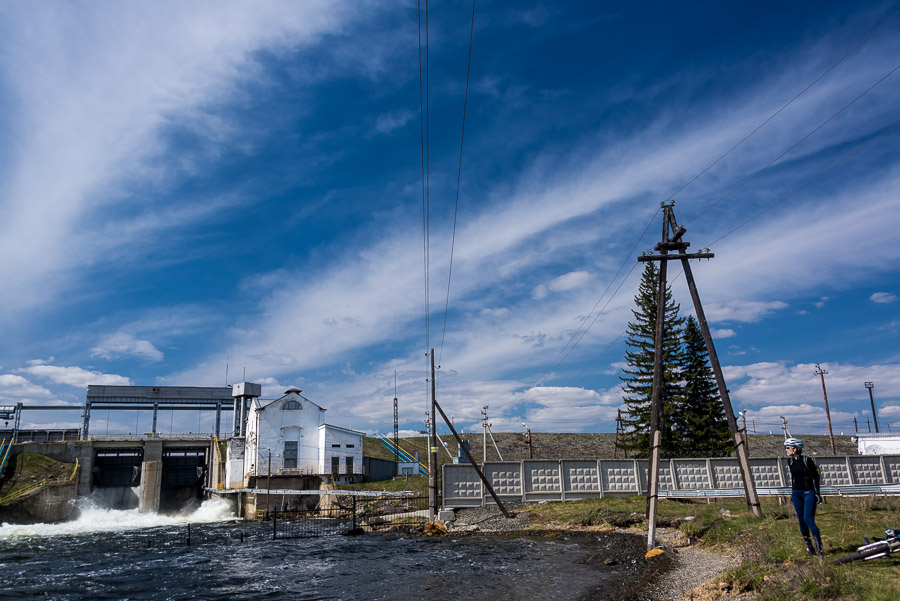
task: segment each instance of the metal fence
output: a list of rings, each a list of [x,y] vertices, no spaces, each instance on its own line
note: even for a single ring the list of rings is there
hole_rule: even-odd
[[[486,477],[502,501],[556,501],[645,494],[647,489],[648,460],[526,460],[518,462],[488,462],[482,467]],[[674,459],[661,461],[659,470],[660,496],[677,497],[694,497],[736,496],[743,493],[743,478],[736,458],[708,458],[704,459]],[[900,494],[900,455],[815,457],[821,473],[822,493],[843,495],[873,493]],[[474,469],[466,464],[448,464],[443,467],[442,490],[444,507],[455,508],[478,506],[493,502]],[[760,494],[788,494],[791,480],[786,458],[755,458],[750,460],[754,481]]]
[[[265,520],[271,520],[273,538],[278,539],[312,537],[345,534],[360,534],[368,532],[407,532],[414,531],[429,519],[428,499],[424,497],[376,497],[342,496],[337,495],[322,498],[328,503],[315,509],[295,511],[278,511],[264,512],[258,516]]]

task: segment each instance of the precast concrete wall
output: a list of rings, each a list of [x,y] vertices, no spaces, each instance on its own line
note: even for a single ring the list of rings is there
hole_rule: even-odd
[[[646,494],[649,460],[622,459],[618,460],[526,460],[518,462],[487,462],[483,467],[483,472],[501,501],[558,501],[600,497]],[[732,458],[662,459],[659,470],[661,496],[732,496],[742,494],[744,482],[737,459]],[[823,494],[859,494],[878,491],[879,487],[890,487],[893,494],[900,494],[900,455],[815,457],[822,476],[821,482]],[[473,467],[467,464],[447,464],[443,466],[442,490],[444,507],[455,508],[478,506],[494,502]],[[784,494],[791,483],[787,458],[755,458],[750,461],[754,481],[761,494]]]

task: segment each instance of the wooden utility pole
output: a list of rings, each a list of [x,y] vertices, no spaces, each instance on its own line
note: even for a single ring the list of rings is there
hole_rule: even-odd
[[[870,398],[872,413],[872,418],[874,422],[876,434],[880,432],[877,420],[877,416],[874,401],[873,393],[874,383],[872,382],[865,382],[865,386],[868,390]]]
[[[681,240],[687,229],[676,224],[673,209],[674,201],[661,204],[664,212],[662,241],[655,247],[659,254],[638,256],[638,262],[660,261],[660,290],[658,296],[655,362],[651,411],[651,458],[648,476],[648,499],[651,506],[647,516],[651,519],[648,537],[648,549],[654,544],[658,478],[659,424],[661,408],[661,373],[663,316],[665,297],[665,266],[669,260],[680,260],[689,289],[697,318],[705,343],[729,427],[733,437],[744,484],[748,507],[753,517],[763,517],[750,466],[746,438],[738,428],[727,388],[690,265],[689,259],[700,258],[713,258],[714,254],[709,252],[687,253],[688,243]],[[668,251],[677,251],[677,255],[668,255]]]
[[[429,446],[429,463],[431,467],[429,473],[429,513],[433,522],[437,514],[438,496],[437,471],[438,471],[437,458],[436,424],[435,417],[436,389],[435,377],[434,348],[430,350],[431,376],[430,433],[428,442]]]
[[[393,423],[394,428],[393,433],[393,438],[395,462],[400,462],[399,449],[399,431],[398,408],[397,385],[397,375],[395,370],[394,378],[395,380],[395,395],[393,399],[394,422]]]
[[[836,451],[829,406],[825,384],[824,376],[828,373],[821,368],[819,364],[816,364],[816,375],[820,375],[823,392],[824,401],[829,432],[831,450],[833,455],[836,455]]]
[[[525,436],[525,440],[528,450],[529,459],[533,459],[533,451],[532,446],[531,431],[529,427],[523,422],[522,426],[526,429]]]

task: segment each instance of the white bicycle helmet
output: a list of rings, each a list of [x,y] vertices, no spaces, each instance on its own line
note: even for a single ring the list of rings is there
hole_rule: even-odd
[[[793,447],[802,449],[804,445],[802,440],[792,437],[785,439],[784,444],[785,447]]]

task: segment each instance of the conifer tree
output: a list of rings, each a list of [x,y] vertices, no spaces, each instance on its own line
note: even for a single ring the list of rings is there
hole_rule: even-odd
[[[623,383],[625,409],[623,413],[623,423],[626,433],[618,445],[633,457],[649,456],[652,384],[654,367],[655,336],[659,279],[659,270],[654,263],[647,262],[635,300],[636,308],[632,310],[634,321],[628,323],[625,357],[629,367],[623,368],[624,376],[619,376]],[[670,287],[666,286],[665,298],[663,353],[662,359],[663,367],[661,393],[664,414],[660,416],[660,428],[662,432],[662,454],[669,457],[674,456],[679,446],[672,430],[672,417],[681,392],[678,373],[681,361],[681,334],[683,319],[678,317],[679,307],[672,299]]]
[[[699,324],[693,316],[689,316],[686,321],[683,334],[683,348],[681,369],[682,393],[676,418],[673,426],[681,443],[678,454],[683,457],[711,457],[727,455],[733,448],[733,444],[722,404],[709,362],[709,357]]]

